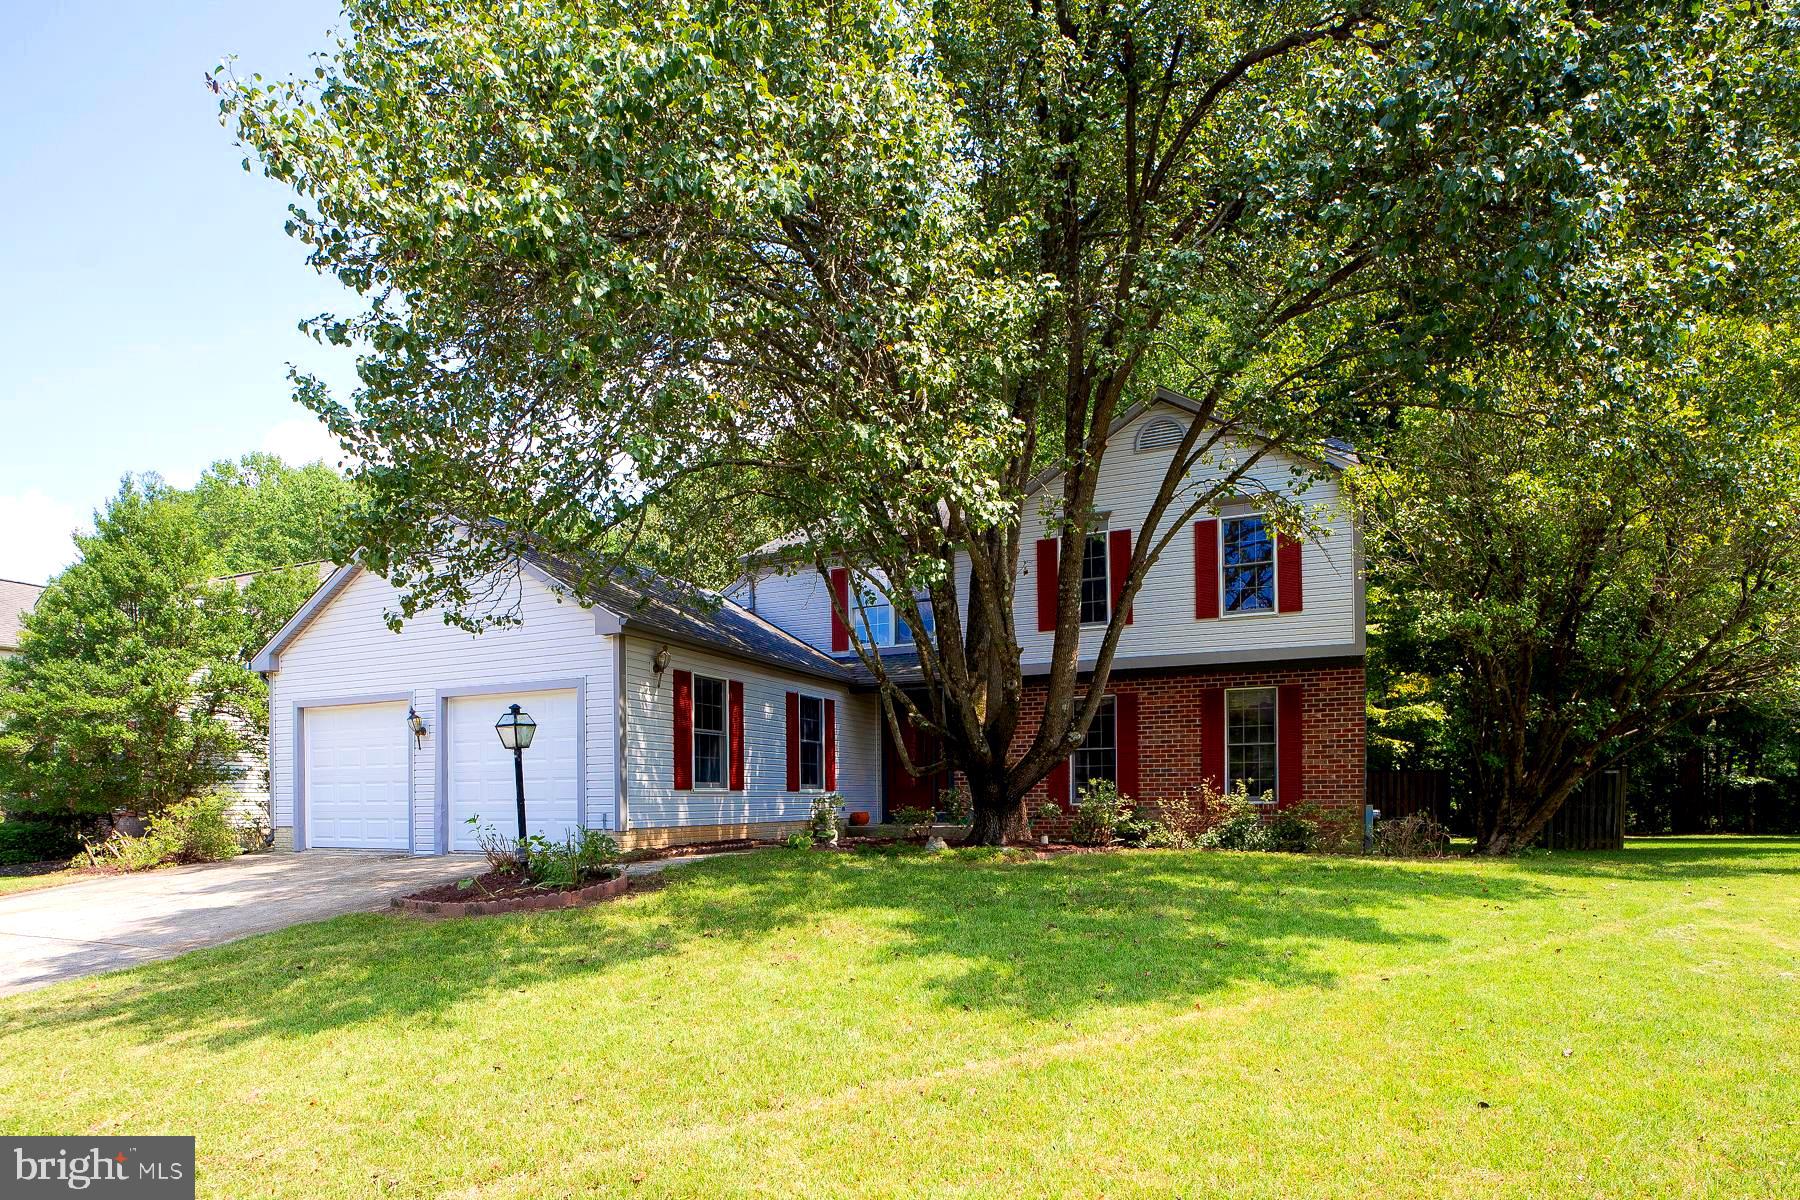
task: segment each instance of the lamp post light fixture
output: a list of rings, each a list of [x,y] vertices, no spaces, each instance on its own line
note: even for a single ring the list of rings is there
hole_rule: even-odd
[[[524,862],[527,831],[522,759],[522,752],[531,745],[537,723],[514,702],[496,723],[495,728],[503,747],[512,751],[515,762],[515,775],[519,860]]]

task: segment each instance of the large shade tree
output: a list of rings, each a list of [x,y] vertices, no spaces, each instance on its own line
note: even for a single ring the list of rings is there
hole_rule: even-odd
[[[1373,566],[1406,602],[1392,607],[1384,637],[1397,657],[1437,678],[1452,711],[1448,735],[1463,766],[1478,851],[1504,854],[1529,844],[1570,795],[1592,776],[1627,761],[1666,730],[1732,711],[1745,702],[1775,703],[1800,683],[1800,373],[1789,330],[1733,326],[1696,332],[1686,356],[1655,371],[1659,385],[1622,393],[1611,370],[1546,378],[1535,371],[1499,371],[1511,404],[1486,413],[1411,411],[1381,457],[1358,475]]]
[[[359,391],[341,398],[304,379],[299,392],[358,457],[369,492],[365,556],[401,587],[406,610],[439,603],[472,625],[516,615],[484,605],[494,574],[547,550],[601,572],[634,555],[680,573],[696,550],[760,525],[797,531],[793,554],[815,567],[841,561],[886,587],[913,632],[925,682],[916,699],[887,684],[878,655],[856,646],[882,682],[888,720],[932,729],[973,790],[976,841],[996,842],[1022,829],[1025,792],[1077,744],[1098,706],[1132,595],[1188,519],[1232,489],[1255,455],[1231,452],[1233,435],[1253,426],[1288,447],[1355,432],[1364,407],[1452,374],[1471,352],[1513,343],[1574,348],[1628,335],[1613,301],[1643,285],[1613,255],[1657,215],[1705,208],[1721,225],[1676,229],[1662,271],[1679,282],[1700,237],[1722,247],[1771,176],[1766,145],[1786,139],[1784,16],[1766,5],[1457,0],[1435,6],[1367,0],[1221,5],[1180,0],[850,0],[840,3],[348,0],[341,39],[302,80],[218,77],[225,118],[265,171],[296,189],[289,228],[358,298],[350,312],[311,322],[319,337],[361,348]],[[1078,555],[1062,555],[1060,612],[1041,720],[1024,727],[1014,618],[1023,490],[1047,466],[1062,470],[1049,495],[1066,537],[1085,535],[1113,419],[1160,383],[1200,402],[1136,541],[1122,596],[1089,671],[1078,670]],[[1656,329],[1683,304],[1681,283],[1660,284]],[[914,595],[931,597],[935,634],[916,618]]]

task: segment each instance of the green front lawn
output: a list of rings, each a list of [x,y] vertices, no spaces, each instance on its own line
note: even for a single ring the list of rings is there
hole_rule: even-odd
[[[33,874],[22,874],[0,875],[0,896],[73,882],[83,878],[93,877],[68,869],[59,869]]]
[[[378,914],[346,917],[0,1002],[0,1133],[196,1133],[202,1195],[480,1197],[801,1195],[1450,1197],[1800,1196],[1800,840],[1696,839],[1637,842],[1623,854],[1415,864],[1279,856],[1143,852],[1014,864],[968,855],[832,855],[773,851],[709,861],[671,873],[668,888],[589,910],[438,923]]]

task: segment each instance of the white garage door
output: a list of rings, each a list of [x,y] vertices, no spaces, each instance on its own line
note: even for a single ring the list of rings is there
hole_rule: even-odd
[[[523,755],[528,831],[559,840],[577,825],[579,783],[578,709],[575,690],[455,696],[446,705],[450,847],[458,852],[479,850],[469,817],[478,817],[478,826],[490,825],[509,841],[517,835],[516,796],[513,755],[500,744],[493,724],[511,703],[518,703],[538,723],[533,742]]]
[[[337,705],[303,710],[305,814],[304,841],[310,847],[409,849],[410,843],[408,755],[411,738],[406,719],[406,704]]]

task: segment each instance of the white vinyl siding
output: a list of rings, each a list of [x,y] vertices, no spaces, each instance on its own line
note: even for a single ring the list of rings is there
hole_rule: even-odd
[[[1212,653],[1239,656],[1361,653],[1361,631],[1357,584],[1358,552],[1353,525],[1342,496],[1339,477],[1329,469],[1272,452],[1256,462],[1236,490],[1245,498],[1268,492],[1296,494],[1321,534],[1306,540],[1302,549],[1303,609],[1298,612],[1236,612],[1229,621],[1196,620],[1194,542],[1190,523],[1176,532],[1133,602],[1133,622],[1122,634],[1114,666],[1129,670],[1133,659],[1201,658]],[[1112,527],[1140,531],[1174,448],[1153,435],[1140,448],[1136,436],[1145,423],[1188,417],[1155,406],[1114,436],[1101,469],[1094,505]],[[753,587],[759,615],[824,651],[831,652],[831,608],[826,582],[808,567],[786,575],[764,568]],[[1036,629],[1034,542],[1048,533],[1042,507],[1058,486],[1053,480],[1047,490],[1025,501],[1023,546],[1015,595],[1018,638],[1026,671],[1041,670],[1049,663],[1053,635]],[[1225,444],[1214,451],[1216,463],[1195,476],[1201,480],[1217,478],[1253,452],[1253,447]],[[1081,644],[1084,658],[1096,653],[1106,626],[1098,623],[1083,628]],[[968,572],[967,556],[958,556],[958,593],[966,605]],[[751,588],[743,581],[730,592],[739,602],[749,604]]]
[[[1272,453],[1256,463],[1237,491],[1247,497],[1261,490],[1294,493],[1323,533],[1302,545],[1303,611],[1236,613],[1228,620],[1196,620],[1194,542],[1190,523],[1175,534],[1133,602],[1133,623],[1122,632],[1114,669],[1129,669],[1134,658],[1201,656],[1211,652],[1251,655],[1266,653],[1290,655],[1360,653],[1360,618],[1356,580],[1358,557],[1353,525],[1342,499],[1338,477],[1324,468]],[[1115,436],[1101,469],[1094,506],[1107,515],[1109,526],[1139,531],[1173,449],[1133,451],[1137,427],[1168,412],[1154,408]],[[1050,661],[1053,634],[1036,630],[1034,555],[1022,554],[1016,593],[1019,642],[1026,670],[1041,669]],[[1025,548],[1047,533],[1037,498],[1026,501]],[[1096,652],[1104,634],[1104,625],[1084,627],[1080,640],[1084,658]],[[1230,465],[1222,462],[1207,473],[1209,478],[1225,473]],[[1233,448],[1226,456],[1237,462],[1247,451]]]
[[[846,798],[848,811],[862,810],[877,815],[880,807],[880,743],[875,701],[871,695],[851,693],[846,687],[681,646],[671,646],[671,664],[659,680],[650,663],[658,642],[628,634],[624,641],[626,717],[627,803],[631,828],[805,820],[811,810],[812,794],[787,790],[786,694],[791,691],[835,700],[839,790]],[[742,681],[744,688],[745,788],[741,791],[702,790],[676,791],[673,785],[674,670]]]

